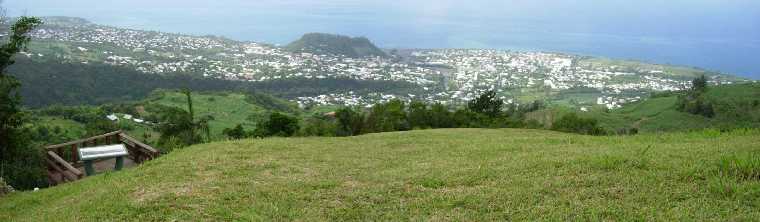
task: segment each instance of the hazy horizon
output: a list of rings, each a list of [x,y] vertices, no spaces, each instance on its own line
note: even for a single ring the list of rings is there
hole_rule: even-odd
[[[10,1],[2,3],[10,16],[26,15],[37,16],[66,16],[81,17],[96,23],[131,28],[200,35],[220,35],[235,39],[280,44],[285,44],[308,32],[322,32],[367,37],[383,48],[482,48],[551,51],[699,67],[760,80],[760,67],[755,65],[760,53],[760,2],[744,0],[726,2],[713,0],[687,1],[683,0],[662,2],[653,0],[637,1],[499,1],[483,0],[463,2],[422,0],[390,3],[377,0],[349,1],[345,0],[311,1],[298,0],[282,1],[181,1],[173,0],[160,2],[141,0],[125,2],[105,2],[90,0],[63,2],[48,0]]]

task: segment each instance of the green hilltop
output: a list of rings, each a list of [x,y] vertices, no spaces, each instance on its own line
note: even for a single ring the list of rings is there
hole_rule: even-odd
[[[34,192],[19,192],[3,198],[0,202],[0,221],[50,221],[129,220],[142,221],[323,220],[327,221],[472,220],[481,221],[504,220],[705,220],[732,221],[753,220],[760,217],[760,180],[756,177],[760,163],[757,144],[760,132],[751,129],[724,133],[712,130],[688,133],[652,134],[632,136],[586,136],[539,130],[509,129],[444,129],[374,134],[344,138],[278,138],[241,140],[198,145],[175,151],[136,168],[89,177],[83,180]]]
[[[351,37],[339,35],[320,33],[309,33],[304,35],[299,39],[287,45],[285,49],[292,52],[301,52],[317,54],[332,55],[343,55],[350,58],[373,57],[377,56],[384,57],[388,55],[377,47],[368,39],[364,37]]]
[[[715,116],[709,117],[687,113],[677,110],[679,96],[684,96],[684,92],[668,92],[654,93],[651,97],[638,102],[627,104],[621,108],[609,110],[603,107],[588,107],[586,112],[566,106],[555,106],[527,114],[527,119],[536,121],[550,128],[551,122],[569,113],[575,113],[582,117],[596,119],[602,127],[611,132],[619,130],[636,128],[640,132],[647,132],[652,133],[656,132],[679,131],[700,130],[706,128],[724,129],[743,128],[753,128],[760,127],[760,83],[746,83],[729,85],[713,86],[705,93],[706,101],[710,103],[715,110]]]

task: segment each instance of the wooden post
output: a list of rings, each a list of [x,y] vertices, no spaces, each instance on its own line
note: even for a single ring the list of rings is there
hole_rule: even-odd
[[[55,151],[55,153],[62,157],[64,157],[64,152],[62,148],[64,147],[57,147]]]
[[[77,144],[72,144],[71,147],[71,155],[72,163],[77,163],[78,161],[78,155]]]

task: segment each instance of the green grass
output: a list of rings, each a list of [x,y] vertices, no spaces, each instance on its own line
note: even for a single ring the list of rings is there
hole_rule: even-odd
[[[86,130],[84,125],[75,121],[57,117],[44,116],[37,119],[31,124],[41,126],[46,126],[51,129],[58,127],[64,132],[66,136],[73,138],[81,137],[86,134]]]
[[[739,84],[716,86],[710,87],[705,96],[712,103],[715,110],[716,116],[712,118],[677,111],[677,95],[662,97],[650,98],[639,102],[628,104],[619,109],[607,111],[603,109],[593,108],[588,112],[581,112],[567,107],[559,106],[552,107],[548,110],[542,110],[528,115],[528,119],[534,119],[544,123],[548,118],[544,117],[550,114],[556,119],[569,112],[577,112],[581,117],[592,118],[599,120],[599,125],[612,132],[625,128],[637,128],[641,132],[665,132],[699,130],[706,128],[731,129],[738,128],[760,128],[760,84],[756,83],[747,84]]]
[[[222,129],[235,127],[238,124],[243,124],[245,128],[249,130],[255,127],[256,123],[264,119],[268,110],[258,105],[249,103],[244,94],[234,93],[196,93],[192,94],[194,109],[197,117],[207,115],[211,115],[215,119],[209,122],[212,137],[219,139],[222,138]],[[184,94],[177,92],[170,92],[162,92],[158,98],[149,100],[147,106],[154,104],[159,104],[187,109],[187,101]]]
[[[431,220],[436,221],[544,220],[558,221],[577,220],[706,221],[747,221],[760,219],[760,180],[745,176],[758,172],[760,151],[760,131],[747,130],[728,133],[713,131],[625,136],[592,137],[537,130],[448,129],[375,134],[346,138],[278,138],[221,142],[194,146],[173,152],[139,167],[87,178],[81,181],[35,192],[16,193],[0,200],[0,221],[80,221],[103,220],[162,221],[230,221],[234,220],[279,221],[283,220],[338,221],[348,220],[379,221]]]

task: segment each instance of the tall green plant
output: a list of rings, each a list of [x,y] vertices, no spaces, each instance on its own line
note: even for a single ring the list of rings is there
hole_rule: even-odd
[[[5,73],[6,69],[14,63],[14,55],[24,50],[31,39],[27,34],[35,28],[43,23],[40,19],[32,17],[20,17],[11,27],[11,31],[8,38],[8,42],[0,46],[0,162],[0,177],[5,176],[7,167],[13,169],[12,175],[7,177],[10,184],[23,189],[38,185],[42,167],[34,163],[41,163],[40,156],[28,151],[31,147],[28,140],[23,139],[29,134],[22,129],[24,122],[24,117],[21,107],[21,98],[18,91],[21,83],[13,77]]]
[[[156,128],[161,134],[159,141],[159,144],[169,150],[179,147],[202,143],[204,140],[200,133],[204,133],[207,141],[211,140],[209,121],[213,120],[213,116],[204,116],[196,119],[193,108],[192,93],[190,89],[185,89],[181,92],[186,95],[187,101],[187,111],[173,107],[165,107],[161,113],[160,118],[160,122]]]

